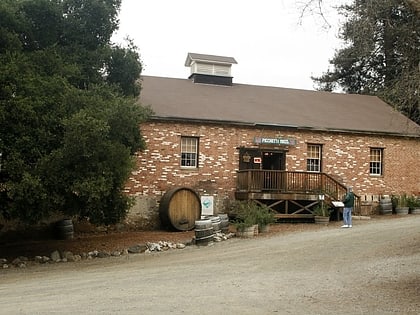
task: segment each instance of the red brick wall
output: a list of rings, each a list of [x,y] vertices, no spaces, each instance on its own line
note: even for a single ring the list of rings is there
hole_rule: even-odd
[[[159,199],[168,188],[175,186],[190,187],[205,195],[213,195],[219,204],[215,207],[222,208],[221,201],[234,198],[235,184],[235,175],[238,168],[239,153],[237,148],[241,146],[254,147],[253,137],[280,138],[292,138],[297,140],[296,146],[290,146],[286,156],[286,171],[305,171],[307,144],[323,144],[322,171],[333,176],[346,185],[352,185],[356,193],[368,199],[372,196],[397,193],[413,193],[420,194],[420,140],[400,137],[389,137],[306,131],[281,130],[256,128],[237,128],[229,126],[150,122],[141,126],[141,132],[147,143],[147,149],[137,155],[137,169],[127,183],[126,192],[132,195]],[[180,169],[180,142],[181,136],[199,136],[199,168],[192,170]],[[384,169],[383,176],[369,176],[369,153],[371,147],[384,148]]]

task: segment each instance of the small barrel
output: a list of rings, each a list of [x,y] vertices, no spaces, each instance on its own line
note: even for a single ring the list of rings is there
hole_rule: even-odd
[[[195,223],[195,239],[196,245],[208,245],[213,243],[213,239],[214,235],[213,226],[211,219],[204,219],[202,220],[196,220]]]
[[[200,219],[201,215],[201,200],[197,193],[192,189],[183,187],[179,187],[167,191],[161,199],[159,207],[159,215],[163,226],[172,230],[187,231],[193,229],[196,220]]]
[[[221,220],[219,216],[211,216],[210,219],[212,223],[214,233],[221,233]]]
[[[418,206],[416,207],[415,208],[410,210],[410,213],[413,214],[420,215],[420,207]],[[417,199],[418,203],[420,203],[420,196],[418,196]]]
[[[227,214],[222,213],[218,215],[221,221],[220,225],[222,234],[223,233],[226,234],[229,232],[229,218]]]
[[[56,238],[65,240],[69,239],[73,239],[74,235],[74,228],[73,223],[71,219],[63,219],[55,223],[56,234]]]
[[[392,213],[392,202],[390,197],[388,196],[382,196],[380,200],[380,204],[379,213],[383,215],[391,215]]]
[[[411,214],[420,215],[420,208],[413,208],[415,209],[411,209],[410,212]]]

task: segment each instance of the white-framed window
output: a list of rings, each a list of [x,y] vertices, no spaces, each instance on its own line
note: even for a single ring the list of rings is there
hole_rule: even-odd
[[[314,144],[308,144],[307,149],[307,171],[310,172],[321,172],[321,169],[322,145]]]
[[[369,171],[370,175],[382,175],[383,171],[383,149],[381,148],[370,148],[370,160]]]
[[[198,138],[196,137],[181,137],[181,167],[196,168],[198,167]]]

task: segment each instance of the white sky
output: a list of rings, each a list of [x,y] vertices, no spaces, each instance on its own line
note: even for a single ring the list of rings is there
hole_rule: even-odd
[[[130,0],[123,0],[120,15],[120,29],[112,39],[120,44],[126,36],[130,37],[139,48],[144,67],[143,74],[148,75],[179,78],[188,78],[190,69],[183,66],[188,52],[234,57],[238,63],[232,67],[233,82],[313,90],[314,85],[310,77],[320,75],[328,69],[328,60],[332,58],[335,50],[341,47],[341,43],[337,38],[339,17],[333,7],[346,0],[325,0],[324,13],[332,27],[326,30],[323,20],[319,16],[308,15],[303,19],[303,23],[299,24],[302,5],[306,0],[177,0],[152,0],[148,1]]]

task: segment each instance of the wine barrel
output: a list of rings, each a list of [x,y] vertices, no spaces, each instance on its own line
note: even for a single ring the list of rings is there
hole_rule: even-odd
[[[159,207],[159,215],[163,226],[168,229],[182,231],[192,230],[195,225],[195,221],[200,219],[201,215],[201,201],[199,195],[192,189],[184,187],[178,187],[167,191],[161,199]]]
[[[214,233],[213,228],[213,224],[211,220],[209,219],[205,219],[201,220],[196,220],[195,223],[195,243],[200,246],[205,245],[203,246],[211,245],[213,242]]]
[[[73,239],[74,235],[74,228],[73,223],[71,219],[63,219],[59,221],[57,221],[55,226],[56,232],[56,238],[64,240],[69,239]]]
[[[388,196],[383,196],[380,200],[380,208],[379,210],[380,214],[385,215],[391,215],[392,213],[392,201],[390,197]]]
[[[227,214],[221,213],[219,216],[221,221],[220,225],[221,229],[221,232],[227,234],[229,231],[229,218]]]
[[[420,215],[420,208],[413,208],[415,209],[411,209],[410,212],[411,214]]]
[[[221,233],[221,218],[218,216],[212,216],[208,218],[211,220],[213,227],[214,233]]]

